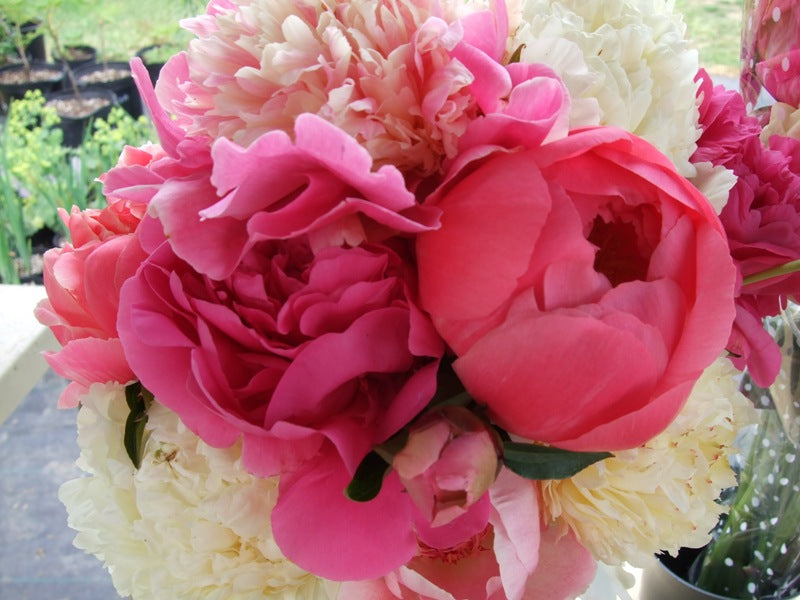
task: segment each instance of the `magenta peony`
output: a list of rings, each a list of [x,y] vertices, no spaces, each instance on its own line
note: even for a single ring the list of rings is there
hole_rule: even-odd
[[[308,540],[308,523],[293,517],[282,527],[281,519],[286,510],[302,510],[309,505],[292,499],[291,487],[311,485],[314,501],[345,511],[353,517],[339,519],[352,533],[336,543],[356,540],[354,552],[375,555],[371,564],[347,559],[348,572],[313,562],[315,572],[342,578],[361,576],[361,568],[374,575],[394,567],[414,546],[404,546],[395,530],[368,526],[362,531],[355,523],[385,503],[357,504],[344,497],[342,490],[367,452],[402,428],[427,405],[436,389],[436,365],[444,347],[427,319],[415,305],[414,274],[401,246],[365,245],[358,248],[326,248],[315,255],[303,238],[287,241],[265,241],[254,244],[228,278],[214,280],[197,272],[177,256],[166,242],[161,244],[123,288],[118,325],[127,358],[142,383],[208,444],[224,448],[243,438],[243,466],[259,477],[292,472],[281,480],[281,495],[273,517],[276,539],[281,543],[286,527],[302,529],[291,538],[305,541],[299,555],[282,547],[288,557],[305,567],[319,552]],[[383,523],[400,523],[410,544],[414,544],[406,509]],[[344,557],[327,544],[322,562],[338,561]],[[374,546],[390,539],[396,552],[377,553]],[[340,524],[334,521],[316,533],[323,537]],[[341,478],[345,483],[332,492],[329,485]],[[393,502],[390,486],[383,496]]]
[[[747,115],[742,97],[737,93],[712,84],[710,77],[703,72],[701,78],[701,124],[703,129],[693,161],[708,161],[728,168],[736,175],[737,180],[720,215],[728,240],[732,257],[742,280],[766,270],[800,258],[800,141],[773,135],[766,148],[760,139],[761,129],[756,119]],[[772,337],[764,328],[761,321],[762,317],[776,315],[780,309],[782,299],[800,293],[800,274],[793,273],[743,285],[737,295],[737,316],[727,348],[731,353],[734,364],[739,368],[748,367],[756,384],[766,387],[774,380],[780,366],[780,353]]]
[[[676,415],[700,373],[721,353],[732,326],[735,273],[721,226],[707,200],[675,172],[673,165],[646,142],[619,129],[599,128],[580,131],[539,148],[489,158],[440,194],[436,204],[443,212],[441,229],[418,235],[417,248],[422,306],[431,313],[435,326],[458,357],[453,366],[467,390],[502,428],[525,438],[577,450],[619,449],[637,446],[661,431]]]

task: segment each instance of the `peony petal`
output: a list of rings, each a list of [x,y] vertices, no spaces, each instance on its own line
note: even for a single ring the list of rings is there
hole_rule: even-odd
[[[526,583],[533,573],[541,559],[540,544],[540,522],[537,491],[534,483],[519,476],[504,467],[489,492],[492,509],[490,521],[494,529],[494,551],[500,571],[500,577],[508,600],[523,600]]]
[[[466,389],[480,402],[486,404],[499,425],[523,437],[556,445],[592,430],[600,424],[617,418],[627,411],[636,410],[649,400],[660,375],[659,365],[649,353],[646,345],[629,331],[621,330],[577,311],[557,311],[527,318],[519,315],[493,330],[478,341],[453,364]],[[598,449],[608,450],[638,445],[654,435],[647,426],[632,439],[609,436]],[[502,363],[504,377],[498,379],[495,367]],[[629,359],[632,355],[637,357],[636,368],[632,370]],[[575,378],[575,365],[580,365],[581,375]]]
[[[329,452],[295,473],[288,474],[281,478],[279,498],[271,517],[275,540],[286,557],[299,566],[321,577],[340,581],[368,579],[382,576],[406,563],[416,552],[417,544],[411,528],[411,507],[395,474],[390,474],[385,478],[381,491],[375,499],[362,503],[349,500],[343,492],[352,477],[337,456]]]
[[[552,525],[541,532],[538,564],[535,571],[526,583],[523,598],[546,598],[550,600],[570,600],[585,591],[592,582],[597,568],[597,564],[591,553],[578,542],[573,532],[564,533]]]

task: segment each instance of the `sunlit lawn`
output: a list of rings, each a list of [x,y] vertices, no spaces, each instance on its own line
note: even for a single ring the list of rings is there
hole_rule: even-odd
[[[742,7],[742,0],[675,0],[676,11],[681,12],[687,25],[688,34],[695,44],[699,51],[701,63],[709,72],[732,76],[738,73],[739,65]]]

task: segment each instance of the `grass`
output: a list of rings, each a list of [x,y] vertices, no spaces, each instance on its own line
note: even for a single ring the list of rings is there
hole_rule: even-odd
[[[202,13],[205,7],[205,0],[107,0],[98,3],[78,0],[76,7],[74,2],[63,3],[63,9],[56,15],[60,33],[65,44],[88,44],[98,48],[108,60],[126,60],[138,50],[149,45],[171,42],[183,45],[190,39],[190,35],[178,26],[179,19]],[[675,9],[684,16],[689,36],[697,46],[703,66],[713,73],[735,76],[738,72],[741,23],[741,0],[675,0]]]
[[[713,74],[737,76],[739,71],[740,44],[742,17],[742,0],[675,0],[675,11],[682,13],[687,26],[687,34],[697,47],[700,57],[701,65]]]
[[[204,12],[206,0],[105,0],[96,3],[88,0],[76,2],[64,3],[54,17],[62,43],[66,45],[76,44],[89,45],[98,49],[100,59],[126,61],[143,47],[155,44],[174,43],[185,44],[192,36],[179,27],[180,19]],[[48,48],[53,49],[52,41],[48,39]]]

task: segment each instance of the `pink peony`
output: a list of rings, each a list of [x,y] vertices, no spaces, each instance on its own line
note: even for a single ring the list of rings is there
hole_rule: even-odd
[[[71,380],[59,399],[58,407],[67,408],[78,406],[78,398],[94,382],[110,382],[127,383],[135,378],[125,359],[118,337],[116,322],[120,287],[133,274],[145,256],[134,234],[140,220],[136,207],[118,198],[104,210],[90,209],[81,212],[74,206],[69,216],[63,209],[61,214],[71,233],[72,243],[47,251],[44,260],[44,283],[49,298],[41,301],[35,310],[36,317],[43,324],[49,326],[63,347],[61,351],[44,353],[46,359],[55,372]]]
[[[732,170],[738,178],[720,215],[729,243],[731,255],[742,279],[766,270],[800,258],[800,141],[772,135],[769,148],[764,147],[759,137],[761,130],[755,118],[747,116],[744,102],[739,94],[719,86],[714,88],[708,75],[701,73],[701,124],[703,129],[693,161],[708,161]],[[781,299],[800,293],[800,274],[790,274],[746,285],[737,294],[737,316],[727,348],[734,355],[733,362],[739,369],[747,366],[757,384],[766,387],[776,377],[780,364],[779,349],[761,323],[762,317],[778,314]]]
[[[367,240],[379,240],[399,232],[415,233],[438,225],[438,210],[417,206],[414,196],[407,189],[400,173],[389,165],[373,171],[371,158],[354,140],[333,126],[313,115],[302,115],[296,119],[294,141],[281,131],[266,133],[245,149],[225,139],[216,140],[211,148],[212,168],[209,173],[199,170],[192,177],[176,177],[165,181],[151,201],[148,211],[161,222],[175,252],[199,271],[217,279],[228,277],[246,253],[259,241],[307,236],[315,249],[344,244],[355,246]]]
[[[299,565],[329,578],[374,577],[400,565],[414,552],[409,503],[390,482],[376,501],[361,504],[346,499],[342,491],[363,458],[374,446],[388,439],[420,412],[432,398],[436,388],[436,368],[444,347],[425,316],[415,305],[414,273],[402,245],[366,245],[356,248],[329,247],[314,255],[305,238],[257,242],[251,247],[228,277],[216,280],[199,273],[178,257],[165,240],[122,289],[118,326],[126,356],[143,385],[209,445],[225,448],[243,437],[243,467],[260,477],[282,473],[281,494],[273,515],[273,529],[284,554]],[[311,528],[304,514],[317,504],[314,515],[341,515]],[[326,543],[310,543],[318,537]]]
[[[555,528],[540,527],[536,483],[522,479],[504,468],[490,490],[492,509],[486,528],[468,540],[447,549],[433,549],[421,543],[417,555],[405,565],[379,580],[343,583],[338,597],[350,600],[392,600],[396,599],[443,600],[485,599],[490,600],[521,600],[529,598],[544,598],[555,600],[573,598],[587,588],[594,575],[596,564],[590,553],[576,541],[573,534],[560,535]]]
[[[416,422],[410,429],[407,442],[401,451],[393,457],[392,465],[406,490],[417,506],[430,521],[432,526],[443,525],[462,515],[484,495],[494,481],[498,468],[498,451],[492,435],[482,420],[465,408],[456,406],[445,406],[430,413]]]
[[[592,128],[534,149],[489,157],[439,194],[435,201],[443,212],[441,229],[418,235],[417,246],[421,304],[432,316],[436,328],[458,356],[453,367],[466,388],[500,426],[519,436],[576,450],[611,450],[637,446],[661,431],[676,415],[699,375],[721,352],[731,328],[735,274],[722,228],[707,200],[675,171],[673,165],[645,141],[613,128]]]

